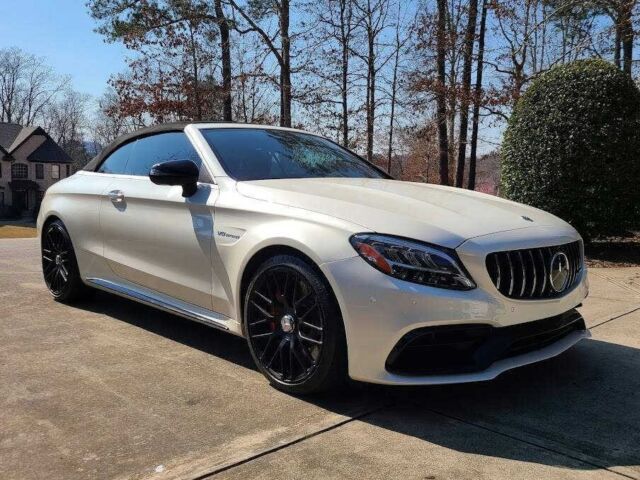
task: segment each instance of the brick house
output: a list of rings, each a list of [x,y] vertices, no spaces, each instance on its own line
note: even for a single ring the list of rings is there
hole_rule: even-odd
[[[18,124],[6,123],[0,123],[0,217],[12,211],[25,216],[34,214],[37,209],[46,189],[55,182],[72,174],[72,160],[52,138],[40,127],[24,127]]]

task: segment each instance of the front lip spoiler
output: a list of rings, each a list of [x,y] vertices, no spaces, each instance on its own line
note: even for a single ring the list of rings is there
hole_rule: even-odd
[[[458,374],[414,376],[407,376],[389,373],[375,383],[391,385],[434,385],[468,383],[492,380],[506,371],[552,358],[567,350],[582,339],[591,338],[591,332],[587,329],[573,332],[549,346],[520,355],[499,360],[490,365],[487,369],[477,372]]]

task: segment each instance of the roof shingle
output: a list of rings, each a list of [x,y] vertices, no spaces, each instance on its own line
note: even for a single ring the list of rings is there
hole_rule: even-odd
[[[0,158],[3,156],[7,157],[14,153],[24,142],[34,135],[38,135],[44,137],[44,141],[37,146],[32,147],[32,151],[26,152],[26,157],[28,161],[43,163],[72,163],[73,161],[68,155],[41,127],[27,126],[24,127],[20,125],[12,123],[0,123]]]

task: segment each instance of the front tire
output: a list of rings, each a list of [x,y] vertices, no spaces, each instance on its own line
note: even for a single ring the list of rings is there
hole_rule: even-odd
[[[253,277],[246,291],[244,302],[244,329],[252,356],[259,369],[277,389],[293,394],[308,394],[330,389],[346,379],[346,344],[342,319],[335,300],[322,276],[305,260],[291,255],[278,255],[263,263]]]
[[[41,248],[42,266],[45,283],[54,299],[59,302],[70,303],[80,300],[88,296],[93,291],[83,283],[79,271],[77,261],[70,237],[62,221],[56,219],[44,227],[41,239]]]

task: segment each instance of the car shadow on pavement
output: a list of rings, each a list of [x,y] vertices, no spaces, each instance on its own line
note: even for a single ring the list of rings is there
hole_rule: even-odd
[[[244,339],[196,322],[126,299],[100,291],[95,291],[95,298],[76,306],[86,310],[106,315],[140,328],[152,333],[229,361],[246,368],[257,370],[251,358]]]
[[[575,469],[596,469],[606,467],[630,467],[640,475],[640,349],[597,340],[584,340],[570,350],[553,359],[507,372],[492,381],[468,384],[416,387],[388,387],[356,383],[337,392],[302,398],[314,405],[371,425],[460,452]],[[252,370],[256,370],[244,339],[214,329],[137,303],[99,292],[95,300],[79,307],[109,316]],[[502,441],[486,442],[488,433]]]
[[[577,469],[591,469],[615,467],[636,467],[634,477],[640,477],[640,350],[599,340],[584,340],[572,349],[553,359],[507,372],[491,382],[430,387],[385,389],[394,407],[363,420],[379,427],[415,437],[460,452]],[[488,431],[506,441],[493,442],[482,441]]]

